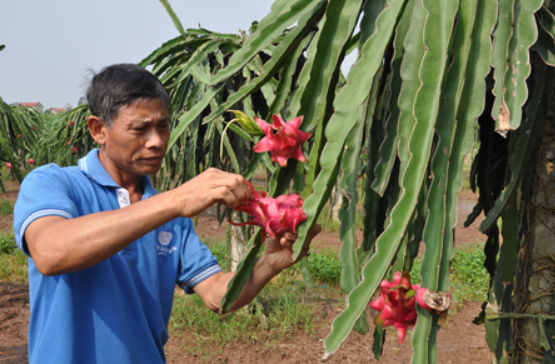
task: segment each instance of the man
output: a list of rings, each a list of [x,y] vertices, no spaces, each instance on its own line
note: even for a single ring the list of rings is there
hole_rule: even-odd
[[[29,257],[30,304],[29,363],[165,363],[163,347],[168,338],[167,326],[172,306],[174,286],[178,284],[188,293],[197,293],[211,310],[218,312],[232,274],[222,272],[216,260],[195,233],[190,218],[219,202],[232,208],[245,204],[254,196],[241,176],[210,169],[179,187],[160,194],[151,186],[148,175],[158,172],[165,154],[170,134],[169,98],[161,83],[149,72],[135,65],[124,64],[107,67],[93,78],[87,94],[91,115],[88,124],[91,135],[100,146],[79,161],[78,166],[62,168],[54,164],[43,166],[30,173],[22,184],[14,215],[14,228],[18,245]],[[271,278],[292,264],[292,245],[296,237],[289,231],[282,236],[266,241],[266,250],[257,263],[250,278],[233,306],[234,310],[250,302]]]

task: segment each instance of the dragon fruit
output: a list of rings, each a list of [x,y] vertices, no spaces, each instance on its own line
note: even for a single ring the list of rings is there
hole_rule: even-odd
[[[301,197],[297,193],[288,195],[282,195],[276,198],[271,197],[267,197],[265,192],[261,191],[256,192],[250,183],[247,181],[248,186],[255,195],[255,199],[250,200],[248,204],[236,207],[235,209],[249,214],[253,219],[250,221],[242,223],[235,223],[230,221],[230,223],[236,226],[250,225],[262,227],[262,241],[265,241],[266,233],[272,237],[290,230],[296,234],[296,228],[298,224],[306,220],[306,215],[302,209],[303,201]]]
[[[69,124],[70,127],[74,125],[74,121],[72,119],[71,121],[70,119]]]
[[[32,165],[36,162],[35,161],[33,158],[29,158],[28,161],[29,164]]]
[[[423,297],[429,290],[418,285],[411,285],[409,272],[395,272],[394,277],[392,281],[383,280],[380,285],[380,296],[376,299],[370,302],[370,307],[380,312],[374,321],[375,326],[381,324],[385,327],[392,325],[396,328],[398,336],[398,341],[400,345],[404,342],[407,330],[415,325],[417,317],[416,302],[428,311],[433,310],[427,304]]]
[[[7,161],[6,166],[8,169],[12,169],[13,166],[12,165],[9,161],[8,163]]]
[[[283,167],[287,165],[287,161],[290,157],[304,162],[308,162],[302,150],[302,145],[312,134],[299,130],[299,127],[302,121],[302,116],[295,118],[286,123],[280,116],[273,115],[273,125],[270,124],[256,117],[254,119],[258,125],[264,132],[266,136],[259,141],[253,148],[254,152],[259,153],[270,151],[272,155],[272,160]]]

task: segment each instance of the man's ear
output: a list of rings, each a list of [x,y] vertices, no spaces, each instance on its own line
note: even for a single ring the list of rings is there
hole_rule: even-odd
[[[100,145],[104,145],[106,141],[106,132],[107,126],[102,119],[96,116],[92,115],[87,119],[87,124],[91,135],[94,140]]]

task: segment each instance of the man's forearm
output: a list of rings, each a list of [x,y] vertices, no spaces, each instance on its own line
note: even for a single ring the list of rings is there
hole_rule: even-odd
[[[88,268],[112,256],[142,236],[149,232],[179,216],[178,209],[170,192],[160,194],[118,210],[100,212],[72,219],[67,219],[51,216],[36,220],[28,227],[25,235],[31,255],[37,267],[42,274],[53,275],[73,272]]]
[[[251,302],[260,292],[271,279],[281,272],[274,270],[267,264],[267,255],[263,254],[253,269],[250,277],[243,287],[239,296],[232,305],[230,311],[237,310]],[[220,273],[211,277],[195,286],[194,290],[203,300],[209,309],[220,314],[222,308],[221,303],[224,296],[227,291],[228,285],[235,272]]]

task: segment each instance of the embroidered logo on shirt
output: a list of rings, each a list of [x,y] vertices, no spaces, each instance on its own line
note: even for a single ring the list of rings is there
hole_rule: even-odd
[[[177,250],[177,247],[173,246],[168,246],[172,239],[173,235],[171,232],[165,231],[161,231],[158,236],[159,241],[159,245],[157,245],[158,255],[165,255],[170,254]]]
[[[159,233],[159,241],[163,246],[167,246],[170,242],[173,236],[172,232],[162,231]]]

